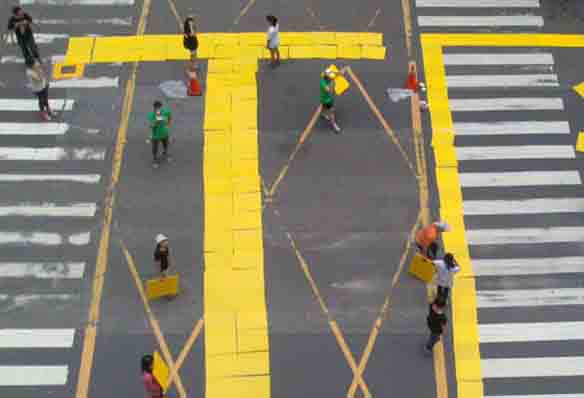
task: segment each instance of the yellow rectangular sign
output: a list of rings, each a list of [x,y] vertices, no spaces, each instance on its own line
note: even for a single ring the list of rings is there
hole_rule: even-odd
[[[167,296],[174,296],[178,295],[179,289],[179,275],[173,275],[171,276],[165,277],[148,280],[146,282],[146,294],[149,300]]]

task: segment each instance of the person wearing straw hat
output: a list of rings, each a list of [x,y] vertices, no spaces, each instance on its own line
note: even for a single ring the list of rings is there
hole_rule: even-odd
[[[328,67],[321,75],[320,84],[320,94],[321,112],[321,116],[330,122],[334,130],[338,135],[341,131],[341,129],[337,123],[335,115],[334,102],[334,80],[336,76],[335,72]]]
[[[423,255],[431,259],[435,259],[438,253],[439,246],[438,245],[438,239],[442,232],[446,232],[450,231],[450,226],[446,222],[438,221],[440,222],[435,222],[419,230],[416,234],[415,241],[418,248]]]
[[[154,260],[160,272],[165,277],[170,264],[169,260],[169,256],[168,237],[162,234],[158,234],[155,239],[156,245],[154,253]]]

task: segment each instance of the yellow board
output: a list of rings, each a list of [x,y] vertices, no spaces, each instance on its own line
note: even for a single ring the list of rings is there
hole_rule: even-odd
[[[179,291],[179,275],[173,275],[171,276],[148,280],[147,279],[146,286],[146,293],[149,300],[167,296],[174,296],[178,295]]]
[[[579,152],[584,152],[584,131],[580,131],[578,135],[577,143],[576,146],[576,150]]]
[[[337,96],[341,96],[350,86],[349,82],[347,80],[339,71],[339,70],[336,65],[332,64],[330,65],[326,68],[334,72],[335,72],[335,76],[334,80],[335,84],[334,90],[335,88],[335,93]]]
[[[584,82],[583,82],[573,87],[574,91],[575,91],[582,97],[584,97]]]
[[[169,375],[169,370],[167,365],[161,357],[159,353],[156,350],[153,354],[153,368],[152,373],[155,378],[158,382],[162,388],[164,393],[168,389]]]
[[[428,259],[421,255],[420,253],[416,253],[412,260],[410,264],[409,271],[410,274],[423,281],[426,283],[430,283],[434,276],[435,269],[433,263]]]
[[[84,64],[71,64],[55,63],[53,66],[53,80],[74,79],[80,78],[83,76],[85,67],[84,68]],[[69,67],[73,68],[71,72],[64,72],[63,69]]]

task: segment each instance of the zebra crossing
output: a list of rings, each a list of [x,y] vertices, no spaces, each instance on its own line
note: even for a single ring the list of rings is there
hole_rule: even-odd
[[[17,46],[5,46],[0,61],[2,85],[0,89],[0,166],[0,318],[0,396],[73,396],[82,340],[83,321],[86,317],[100,224],[99,218],[108,174],[110,151],[113,133],[91,114],[107,112],[107,121],[119,118],[108,104],[96,104],[95,98],[118,96],[122,71],[118,65],[86,66],[84,76],[76,79],[50,81],[50,104],[60,115],[52,122],[40,122],[38,115],[38,103],[24,83],[23,59]],[[41,30],[35,37],[46,68],[63,59],[69,36],[131,34],[137,18],[133,0],[19,0],[21,4],[39,25]],[[2,5],[0,9],[9,15],[8,5]]]
[[[560,83],[552,52],[514,48],[502,53],[496,49],[481,48],[480,52],[470,53],[468,48],[445,48],[444,59],[454,130],[467,240],[476,281],[479,341],[485,398],[584,398],[584,334],[584,286],[581,281],[584,273],[584,259],[581,255],[581,243],[584,239],[584,226],[576,215],[584,210],[584,194],[573,145],[575,140],[565,113],[563,93],[555,89]],[[504,1],[506,8],[510,4],[537,5],[535,1]],[[503,3],[495,0],[475,3],[499,5]],[[441,4],[465,4],[462,0],[441,2]],[[419,0],[418,4],[438,4],[429,0]]]
[[[518,31],[536,33],[544,27],[544,18],[539,14],[540,0],[415,0],[415,6],[417,14],[417,24],[420,32],[442,32],[446,30],[453,32],[514,32]]]

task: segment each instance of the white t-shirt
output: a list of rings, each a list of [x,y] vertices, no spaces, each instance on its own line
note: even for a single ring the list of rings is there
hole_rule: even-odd
[[[437,271],[436,279],[438,287],[439,286],[452,288],[453,282],[454,274],[460,271],[460,267],[456,266],[450,269],[449,270],[443,260],[434,260],[433,262]]]
[[[272,49],[274,49],[278,47],[280,43],[279,34],[279,24],[274,25],[276,26],[270,26],[268,29],[267,33],[268,47]]]

